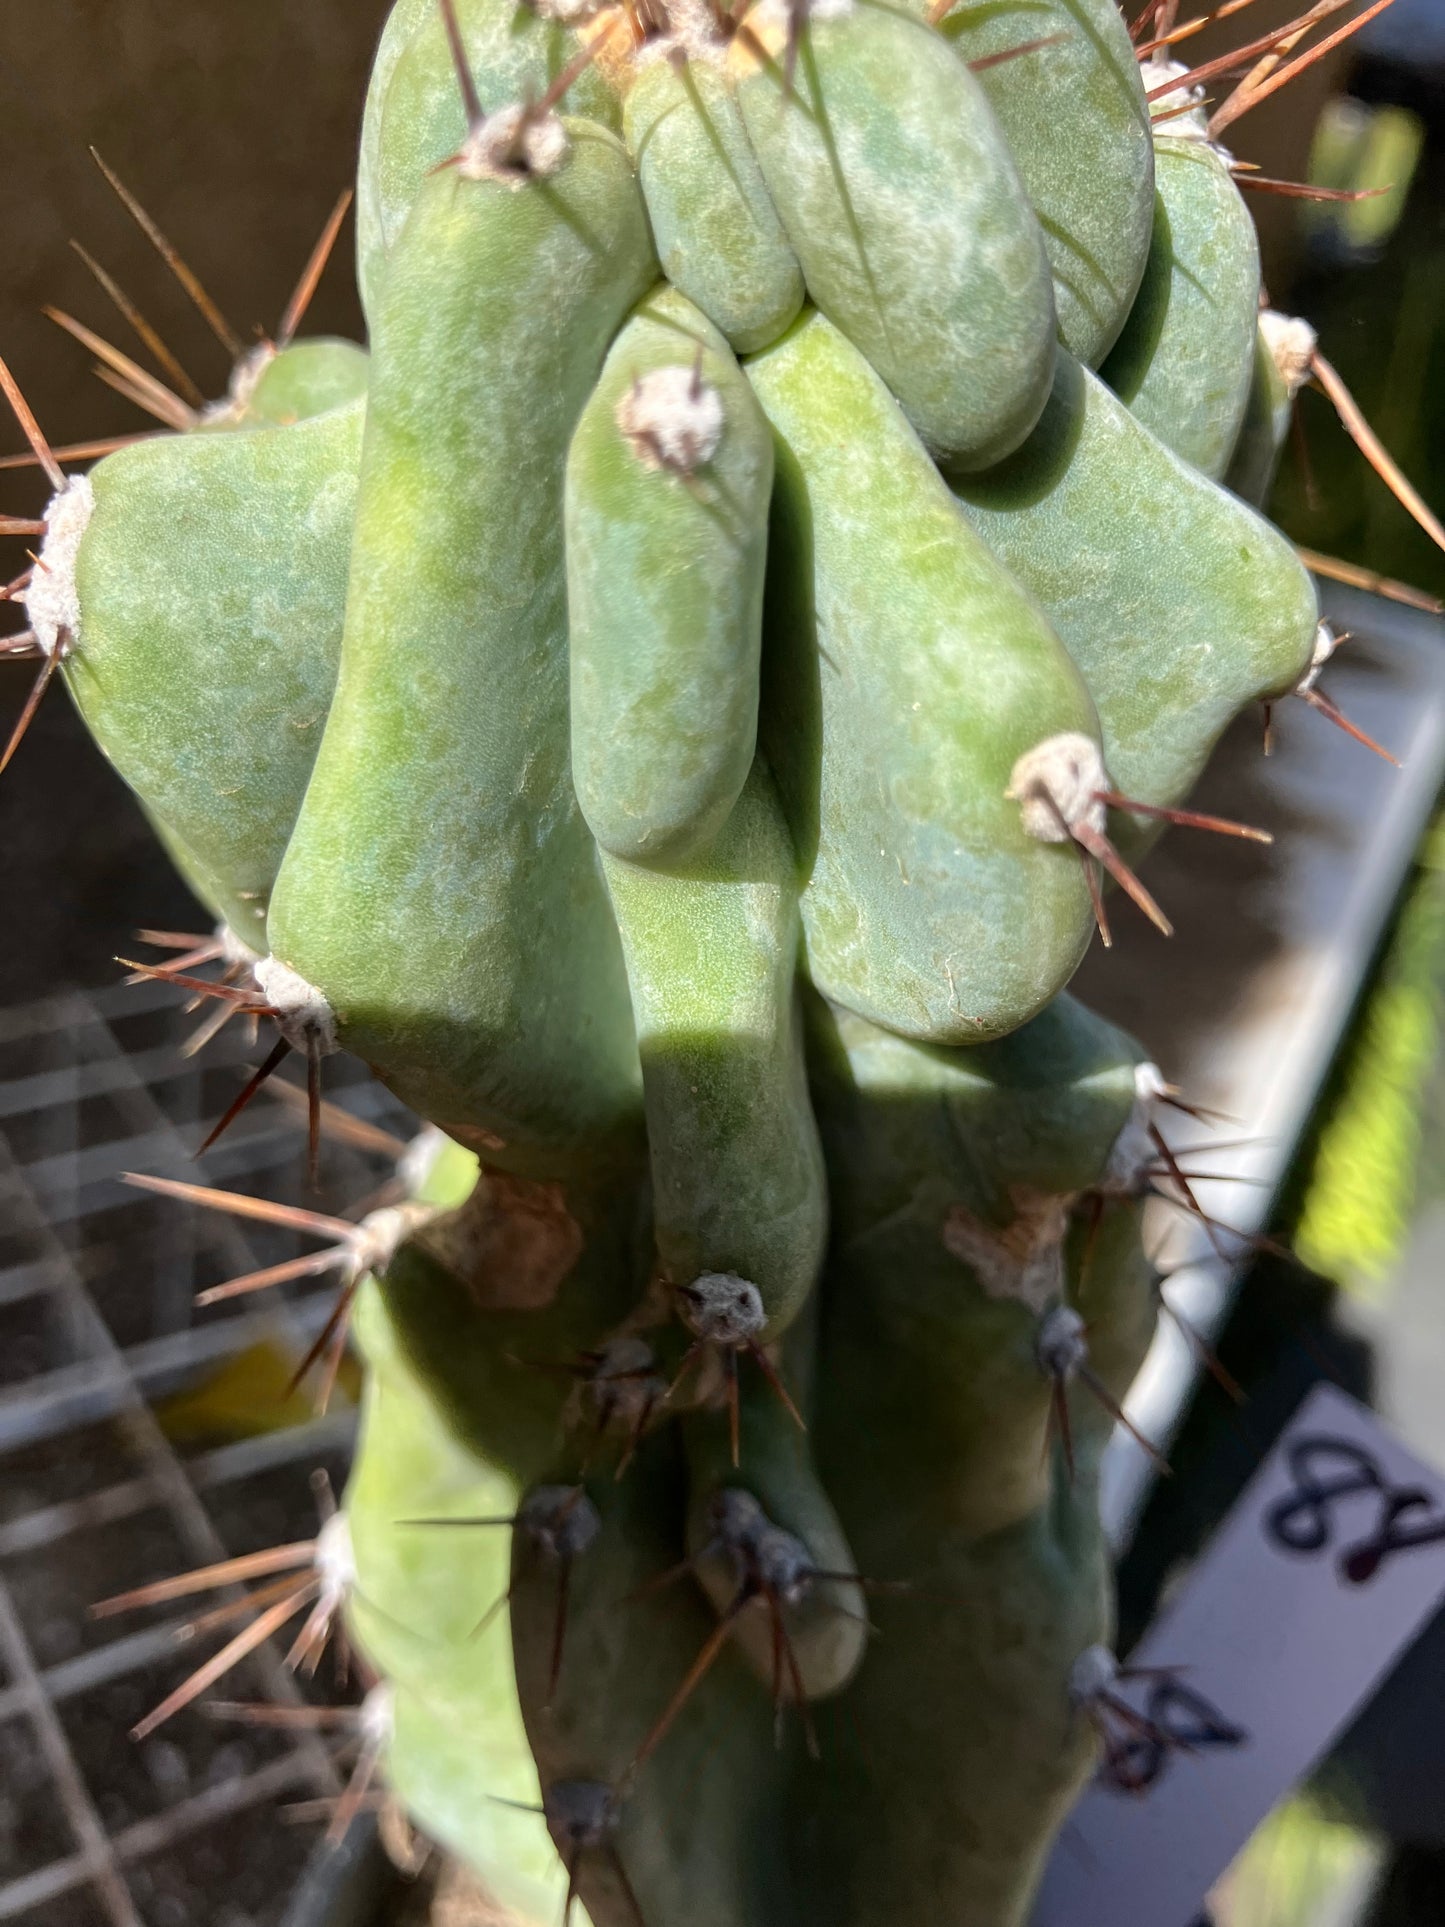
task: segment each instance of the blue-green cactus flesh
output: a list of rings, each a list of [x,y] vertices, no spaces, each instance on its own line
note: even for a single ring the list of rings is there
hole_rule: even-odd
[[[1299,558],[1258,513],[1310,345],[1261,305],[1254,230],[1183,70],[1140,66],[1112,0],[768,0],[723,13],[694,0],[398,0],[381,36],[361,129],[356,226],[368,348],[319,338],[254,349],[215,408],[57,485],[26,601],[33,638],[209,912],[226,923],[227,992],[311,1056],[349,1049],[436,1128],[403,1167],[412,1197],[354,1301],[363,1383],[358,1451],[323,1577],[372,1676],[364,1737],[408,1811],[525,1927],[588,1913],[595,1927],[1024,1927],[1040,1868],[1097,1755],[1072,1670],[1111,1639],[1111,1574],[1098,1516],[1099,1458],[1155,1317],[1141,1203],[1159,1171],[1162,1074],[1066,988],[1105,913],[1101,877],[1155,836],[1239,711],[1312,686],[1329,641]]]

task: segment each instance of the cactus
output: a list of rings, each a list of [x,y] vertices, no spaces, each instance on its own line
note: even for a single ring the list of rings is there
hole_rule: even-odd
[[[1143,68],[1151,97],[1158,94],[1162,111],[1187,106],[1160,126],[1155,139],[1156,210],[1147,264],[1135,302],[1103,368],[1104,378],[1136,417],[1165,444],[1213,480],[1223,475],[1238,438],[1251,382],[1260,288],[1259,252],[1253,224],[1230,172],[1229,157],[1210,142],[1202,105],[1190,105],[1199,90],[1186,87],[1166,91],[1188,73],[1172,63],[1149,63]]]
[[[171,432],[68,477],[0,370],[54,491],[26,600],[43,685],[56,673],[226,935],[151,971],[276,1022],[280,1037],[247,1092],[292,1048],[307,1057],[314,1120],[325,1055],[352,1050],[438,1129],[403,1164],[410,1197],[358,1224],[290,1211],[324,1248],[211,1295],[335,1270],[341,1292],[312,1359],[333,1375],[350,1312],[366,1378],[359,1455],[340,1511],[311,1543],[143,1589],[107,1611],[278,1572],[241,1630],[145,1723],[169,1717],[268,1633],[306,1612],[292,1659],[310,1665],[342,1613],[368,1673],[361,1756],[523,1923],[586,1907],[597,1927],[886,1927],[910,1919],[1020,1927],[1055,1829],[1098,1760],[1089,1681],[1112,1676],[1110,1578],[1096,1507],[1100,1456],[1155,1316],[1140,1204],[1161,1178],[1192,1203],[1157,1123],[1173,1095],[1139,1049],[1066,993],[1114,881],[1168,929],[1128,863],[1168,821],[1257,835],[1180,807],[1230,717],[1295,693],[1341,721],[1316,684],[1331,647],[1305,568],[1257,512],[1300,380],[1269,358],[1252,224],[1185,69],[1139,63],[1112,0],[1009,8],[828,0],[717,10],[678,0],[625,8],[574,0],[398,0],[379,49],[361,137],[357,248],[370,351],[279,334],[210,410],[161,399]],[[140,1178],[203,1206],[266,1215],[259,1200]]]

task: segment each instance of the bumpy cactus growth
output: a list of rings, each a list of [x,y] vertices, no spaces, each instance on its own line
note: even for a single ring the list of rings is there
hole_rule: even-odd
[[[312,1663],[338,1611],[378,1682],[361,1716],[365,1750],[425,1829],[470,1861],[519,1921],[584,1904],[599,1927],[892,1927],[907,1920],[1019,1927],[1055,1828],[1096,1761],[1092,1684],[1109,1672],[1110,1582],[1097,1516],[1098,1457],[1154,1319],[1140,1203],[1166,1165],[1156,1114],[1172,1095],[1137,1048],[1065,994],[1115,880],[1168,928],[1128,865],[1167,819],[1237,830],[1179,809],[1220,731],[1241,708],[1314,688],[1330,643],[1296,554],[1219,476],[1263,492],[1297,380],[1256,347],[1260,268],[1250,220],[1186,75],[1140,61],[1112,0],[910,4],[398,0],[376,59],[356,199],[370,350],[288,339],[245,360],[225,402],[68,479],[35,435],[56,489],[27,600],[34,639],[224,933],[162,975],[224,957],[218,996],[275,1020],[278,1058],[354,1051],[439,1130],[408,1167],[412,1201],[358,1226],[314,1219],[329,1248],[233,1288],[333,1267],[342,1278],[331,1360],[350,1305],[368,1374],[359,1455],[341,1512],[310,1546],[222,1574],[289,1570],[199,1684],[291,1614],[309,1612],[295,1655]]]

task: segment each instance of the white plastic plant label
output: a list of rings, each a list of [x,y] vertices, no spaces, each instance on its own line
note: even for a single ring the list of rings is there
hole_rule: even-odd
[[[1445,1598],[1445,1478],[1420,1464],[1362,1406],[1331,1385],[1312,1391],[1184,1584],[1091,1710],[1108,1743],[1099,1777],[1077,1806],[1055,1847],[1032,1921],[1038,1927],[1193,1927],[1207,1894],[1267,1814],[1311,1768]]]

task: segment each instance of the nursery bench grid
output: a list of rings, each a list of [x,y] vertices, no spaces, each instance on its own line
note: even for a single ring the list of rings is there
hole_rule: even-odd
[[[230,1316],[194,1313],[195,1289],[303,1249],[292,1234],[144,1194],[116,1181],[127,1170],[266,1193],[337,1212],[371,1193],[385,1174],[377,1160],[349,1146],[326,1144],[321,1197],[306,1191],[304,1129],[274,1101],[258,1100],[199,1166],[192,1154],[249,1062],[244,1026],[235,1022],[195,1059],[179,1055],[186,1029],[173,988],[146,983],[63,995],[0,1012],[0,1749],[17,1806],[13,1824],[0,1834],[0,1921],[154,1927],[180,1919],[176,1883],[214,1878],[179,1865],[202,1842],[223,1855],[243,1815],[267,1829],[265,1853],[250,1830],[229,1851],[297,1870],[310,1838],[275,1814],[278,1797],[323,1798],[340,1790],[330,1755],[312,1734],[285,1735],[256,1759],[219,1728],[220,1747],[198,1774],[165,1727],[138,1749],[115,1718],[111,1747],[129,1751],[117,1770],[139,1784],[142,1798],[103,1784],[83,1746],[86,1697],[138,1691],[143,1712],[178,1674],[176,1633],[185,1606],[82,1626],[85,1604],[116,1591],[268,1543],[222,1519],[254,1489],[266,1528],[284,1505],[284,1537],[306,1537],[315,1527],[305,1476],[318,1463],[344,1468],[355,1423],[352,1407],[182,1454],[151,1407],[220,1372],[255,1347],[298,1359],[325,1320],[334,1294],[324,1280],[246,1300]],[[299,1703],[304,1694],[270,1643],[238,1675],[240,1693]],[[348,1089],[328,1066],[328,1092],[371,1121],[405,1128],[405,1113],[358,1068]],[[124,1563],[128,1540],[143,1549],[157,1537],[175,1553],[137,1569]],[[68,1595],[64,1572],[80,1568]]]

